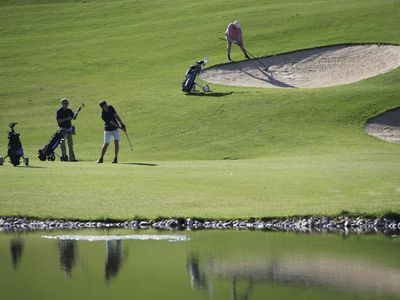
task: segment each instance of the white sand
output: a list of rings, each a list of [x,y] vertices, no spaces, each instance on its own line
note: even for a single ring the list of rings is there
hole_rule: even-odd
[[[376,117],[369,120],[366,125],[366,131],[371,135],[383,140],[390,142],[396,143],[400,143],[400,108],[390,110]]]
[[[238,86],[272,88],[315,88],[332,86],[351,83],[388,72],[400,66],[400,46],[369,44],[371,45],[339,45],[301,51],[258,59],[265,65],[269,66],[267,70],[261,63],[254,59],[235,63],[230,63],[211,67],[204,70],[201,74],[201,78],[211,83],[233,86]]]

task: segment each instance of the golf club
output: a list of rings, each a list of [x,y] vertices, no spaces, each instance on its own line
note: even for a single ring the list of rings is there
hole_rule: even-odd
[[[125,133],[126,136],[130,146],[131,151],[133,151],[133,147],[128,134],[126,130],[124,130],[121,128]]]
[[[269,70],[269,66],[266,65],[262,62],[256,57],[253,55],[246,49],[246,53],[252,58],[254,59],[259,63],[266,69],[263,70],[268,71],[269,71],[268,68]],[[219,37],[220,41],[221,40],[227,41],[226,40],[225,38]]]
[[[81,110],[85,105],[86,104],[82,103],[81,106],[80,105],[74,114],[73,118],[75,118]]]
[[[253,55],[246,49],[247,54],[254,59],[264,67],[266,68],[263,70],[268,71],[269,66],[265,65],[263,62]]]

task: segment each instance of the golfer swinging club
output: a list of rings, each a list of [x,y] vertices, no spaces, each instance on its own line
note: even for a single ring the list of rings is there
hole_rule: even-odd
[[[112,135],[114,139],[115,151],[115,155],[114,159],[111,163],[118,163],[119,141],[120,137],[119,136],[119,128],[126,132],[126,128],[124,124],[114,108],[110,105],[108,105],[106,101],[101,101],[99,104],[102,110],[101,118],[103,119],[105,128],[104,135],[104,143],[101,150],[101,156],[97,162],[98,163],[103,163],[103,159],[109,145],[111,136]]]
[[[227,28],[225,33],[227,44],[227,51],[228,61],[232,61],[230,56],[232,43],[234,43],[238,45],[241,49],[247,59],[250,59],[243,44],[242,35],[242,31],[241,26],[239,21],[233,21],[235,22],[229,24]]]

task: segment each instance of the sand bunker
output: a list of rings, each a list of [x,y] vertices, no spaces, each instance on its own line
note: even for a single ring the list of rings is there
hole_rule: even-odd
[[[376,117],[369,120],[366,125],[366,131],[371,135],[383,140],[390,142],[396,143],[400,143],[400,108],[395,108],[397,109],[390,110]]]
[[[239,62],[214,66],[206,69],[200,74],[201,78],[210,83],[234,86],[273,88],[312,88],[332,86],[351,83],[388,72],[400,66],[400,46],[371,44],[367,45],[340,45],[323,47],[268,57]],[[267,70],[262,64],[268,66]]]

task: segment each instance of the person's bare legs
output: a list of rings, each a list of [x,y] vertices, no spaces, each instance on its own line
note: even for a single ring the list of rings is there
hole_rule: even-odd
[[[101,151],[101,156],[99,160],[98,159],[97,163],[101,163],[103,162],[103,158],[107,150],[109,144],[105,144],[107,143],[103,144]]]
[[[230,55],[231,51],[231,47],[232,43],[231,41],[227,40],[227,51],[228,61],[232,61]]]
[[[118,140],[114,140],[115,150],[115,156],[113,162],[113,163],[117,163],[118,161],[119,146],[119,142]]]
[[[249,55],[248,55],[246,50],[242,44],[240,47],[242,51],[247,59],[250,59]]]

